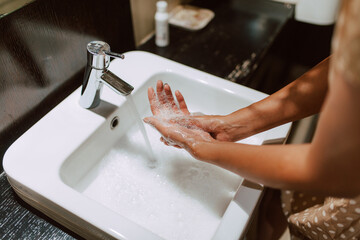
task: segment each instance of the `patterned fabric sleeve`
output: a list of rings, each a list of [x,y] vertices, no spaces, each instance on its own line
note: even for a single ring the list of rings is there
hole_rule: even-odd
[[[334,239],[355,240],[360,240],[360,195],[359,197],[352,199],[327,197],[327,198],[311,195],[305,193],[289,191],[283,191],[282,197],[283,205],[283,209],[288,221],[292,240],[330,240]]]

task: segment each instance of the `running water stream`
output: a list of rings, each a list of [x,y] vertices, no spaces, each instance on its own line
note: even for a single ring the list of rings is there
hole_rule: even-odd
[[[151,146],[150,142],[143,123],[141,116],[138,111],[136,107],[135,103],[132,96],[131,95],[127,95],[129,96],[126,96],[128,102],[130,106],[130,108],[133,113],[133,115],[141,132],[145,142],[147,149],[149,160],[149,164],[148,162],[149,167],[156,167],[156,162],[157,162]]]

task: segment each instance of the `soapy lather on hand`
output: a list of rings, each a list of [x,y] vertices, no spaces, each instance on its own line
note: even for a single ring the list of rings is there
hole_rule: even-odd
[[[148,90],[148,96],[152,112],[154,116],[145,118],[144,122],[149,124],[156,128],[162,135],[161,140],[163,142],[167,145],[185,149],[191,153],[194,157],[193,149],[197,142],[205,141],[209,142],[216,141],[210,134],[211,133],[205,131],[201,128],[202,124],[200,118],[194,117],[189,112],[183,96],[179,91],[175,91],[175,96],[178,103],[177,105],[176,103],[169,85],[165,84],[161,81],[157,81],[156,94],[152,86]]]
[[[190,142],[200,136],[199,140],[214,141],[236,141],[249,136],[254,133],[247,127],[246,121],[244,121],[240,124],[237,118],[236,122],[232,114],[224,116],[216,115],[199,115],[195,116],[190,114],[183,96],[179,90],[175,91],[175,96],[178,103],[177,105],[169,85],[159,80],[156,86],[156,91],[150,86],[148,90],[148,96],[153,117],[149,117],[144,119],[145,122],[153,126],[162,133],[163,137],[161,139],[165,144],[188,149]],[[174,139],[180,141],[175,144]],[[189,139],[183,138],[184,136],[189,137]],[[191,135],[196,135],[192,137]]]

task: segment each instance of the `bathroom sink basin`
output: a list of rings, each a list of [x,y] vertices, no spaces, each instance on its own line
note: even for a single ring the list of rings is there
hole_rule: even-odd
[[[80,88],[65,99],[24,134],[9,148],[4,157],[4,168],[10,183],[18,195],[31,205],[80,235],[89,239],[238,239],[244,234],[262,194],[262,186],[245,180],[240,176],[215,166],[195,160],[183,150],[165,146],[159,140],[160,134],[148,126],[145,127],[156,159],[150,160],[144,139],[140,133],[134,105],[142,118],[151,114],[147,98],[147,88],[151,86],[155,87],[157,80],[161,80],[182,91],[191,112],[202,112],[206,114],[226,114],[264,98],[267,95],[146,52],[135,51],[125,53],[125,60],[113,60],[109,69],[136,88],[131,97],[125,99],[104,86],[99,107],[89,110],[79,106]],[[286,124],[240,141],[258,145],[270,143],[284,143],[291,124]]]

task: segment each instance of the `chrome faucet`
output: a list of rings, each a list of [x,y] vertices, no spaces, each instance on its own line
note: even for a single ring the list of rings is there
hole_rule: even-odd
[[[103,84],[104,84],[113,90],[117,93],[124,96],[128,95],[132,92],[134,88],[129,84],[124,81],[119,77],[110,71],[108,68],[110,64],[110,57],[125,59],[123,54],[114,53],[110,51],[110,47],[107,43],[100,41],[93,41],[87,44],[87,65],[85,71],[82,88],[80,100],[80,105],[85,108],[93,108],[99,105],[100,101],[100,95]]]

